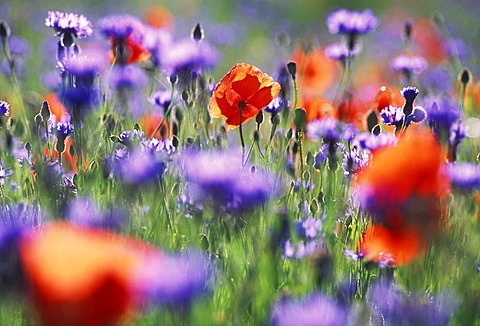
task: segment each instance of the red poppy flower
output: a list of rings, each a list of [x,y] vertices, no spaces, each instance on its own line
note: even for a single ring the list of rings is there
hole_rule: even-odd
[[[164,139],[168,138],[168,124],[165,118],[161,115],[154,112],[149,114],[144,114],[140,122],[141,127],[145,134],[145,137],[149,139],[150,138]],[[154,133],[160,123],[162,123],[162,125],[154,135]]]
[[[117,61],[115,62],[122,64],[129,64],[141,62],[151,57],[151,52],[147,49],[139,42],[135,38],[133,34],[130,34],[126,39],[122,40],[116,38],[112,36],[109,38],[112,46],[111,50],[109,52],[109,58],[111,62]],[[119,51],[123,51],[118,56],[117,52]]]
[[[296,62],[298,75],[299,87],[303,95],[318,96],[324,93],[327,89],[331,87],[335,80],[338,72],[336,62],[326,57],[322,48],[318,48],[308,52],[298,48],[292,55],[292,61]]]
[[[160,5],[156,4],[151,4],[153,5],[148,6],[144,12],[144,18],[146,23],[151,26],[157,28],[161,29],[165,29],[169,31],[173,31],[175,24],[175,19],[172,13],[166,8]]]
[[[116,325],[137,308],[138,300],[136,289],[138,277],[149,258],[160,254],[154,248],[132,239],[119,237],[106,231],[74,226],[66,223],[56,222],[45,226],[37,232],[27,234],[20,242],[20,257],[23,270],[29,283],[33,301],[42,325],[79,325]]]
[[[220,81],[216,87],[209,102],[209,112],[212,117],[226,119],[227,129],[232,129],[240,125],[240,109],[241,111],[241,122],[242,124],[256,116],[258,112],[265,108],[279,93],[281,88],[279,84],[273,81],[272,77],[264,73],[259,69],[249,64],[243,63],[239,63],[234,66]]]
[[[426,247],[425,238],[421,237],[420,229],[418,227],[402,228],[388,228],[381,225],[368,225],[361,242],[361,252],[365,259],[377,262],[382,262],[387,264],[402,265],[406,264],[412,261],[420,254],[424,252]]]
[[[360,244],[360,250],[368,259],[376,261],[388,260],[389,263],[399,265],[408,263],[418,255],[424,252],[430,239],[435,236],[444,224],[444,199],[450,189],[450,181],[443,168],[445,160],[444,152],[431,132],[423,129],[409,129],[405,134],[401,134],[397,145],[377,150],[373,153],[369,165],[359,173],[356,180],[360,202],[363,208],[372,215],[375,224],[367,227]]]
[[[307,116],[307,122],[310,122],[314,120],[319,120],[325,118],[333,118],[338,119],[338,112],[335,108],[327,99],[319,97],[302,96],[299,103],[299,107],[301,107],[305,109]]]
[[[51,114],[55,116],[56,117],[56,121],[62,121],[69,116],[69,114],[67,110],[60,100],[57,94],[52,92],[45,95],[44,100],[48,102]]]

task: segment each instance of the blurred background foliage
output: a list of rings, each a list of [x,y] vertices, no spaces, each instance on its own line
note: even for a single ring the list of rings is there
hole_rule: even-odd
[[[330,0],[303,0],[289,1],[267,0],[191,0],[187,1],[165,0],[161,2],[148,0],[140,1],[104,1],[92,0],[76,1],[72,0],[56,1],[48,0],[28,1],[3,0],[0,6],[0,19],[6,20],[12,28],[14,34],[28,39],[31,43],[31,49],[29,67],[41,74],[45,68],[51,69],[55,63],[53,47],[50,56],[44,40],[53,40],[50,29],[43,25],[48,10],[72,11],[86,15],[95,24],[100,18],[109,14],[122,13],[129,13],[145,19],[148,14],[163,8],[163,19],[169,20],[175,39],[188,37],[194,25],[198,22],[204,27],[207,41],[218,47],[223,52],[223,60],[214,75],[218,78],[236,62],[248,62],[258,66],[268,72],[273,72],[281,62],[288,61],[294,48],[298,46],[312,41],[323,46],[336,40],[335,36],[329,35],[324,20],[330,11],[343,7],[358,10],[370,8],[381,18],[381,25],[372,37],[381,37],[387,27],[397,22],[397,31],[389,31],[390,42],[398,42],[398,50],[404,45],[401,36],[403,26],[400,22],[410,19],[414,22],[420,19],[429,19],[437,12],[443,15],[446,27],[452,38],[461,38],[468,47],[476,54],[480,48],[480,24],[478,20],[480,12],[480,2],[476,0],[451,1],[447,0],[425,1],[408,0],[404,1]],[[366,60],[372,60],[368,47],[374,44],[373,40],[365,39],[362,57]],[[27,81],[34,90],[41,90],[40,79]],[[478,68],[475,59],[465,64],[475,73]],[[370,53],[377,54],[384,44],[376,40],[377,47]],[[34,52],[43,51],[40,56]],[[27,74],[33,78],[36,74]]]

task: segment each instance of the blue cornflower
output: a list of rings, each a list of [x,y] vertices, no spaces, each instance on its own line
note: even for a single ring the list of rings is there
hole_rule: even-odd
[[[22,274],[18,261],[18,249],[20,239],[25,232],[38,227],[45,220],[39,206],[32,206],[23,204],[13,205],[5,204],[0,209],[0,291],[16,289],[23,284]]]
[[[361,51],[361,47],[357,42],[354,47],[354,48],[350,50],[346,44],[342,42],[343,43],[336,43],[328,45],[325,49],[324,52],[327,57],[333,60],[338,61],[345,62],[347,58],[357,56]]]
[[[282,64],[278,70],[274,78],[280,85],[281,87],[280,92],[277,98],[278,98],[282,99],[284,104],[289,106],[290,105],[289,100],[291,98],[292,88],[292,79],[286,64]]]
[[[101,34],[108,38],[112,37],[116,39],[125,39],[131,35],[134,36],[136,41],[140,41],[143,39],[145,31],[145,27],[143,23],[136,17],[128,14],[113,14],[105,17],[99,20],[98,24],[98,28]]]
[[[414,293],[406,293],[402,291],[389,282],[379,282],[373,285],[369,297],[371,308],[373,324],[412,325],[448,325],[451,317],[458,306],[458,301],[446,293],[441,293],[434,298],[425,293],[421,295]]]
[[[377,17],[373,15],[372,11],[367,9],[361,12],[357,11],[350,11],[346,9],[340,9],[333,12],[328,15],[326,22],[328,29],[331,34],[343,34],[348,36],[347,44],[350,51],[354,50],[357,43],[357,38],[361,35],[369,33],[373,31],[377,28],[379,21]]]
[[[405,117],[404,108],[402,108],[390,105],[382,110],[380,113],[381,121],[386,125],[396,126],[396,131],[400,131],[403,126],[407,127],[413,122],[419,122],[424,120],[427,114],[423,108],[419,106],[415,106],[412,113],[407,116],[405,126],[404,123]]]
[[[105,59],[104,60],[105,56],[95,51],[89,51],[73,58],[64,64],[64,69],[75,77],[75,87],[84,87],[93,88],[94,80],[96,76],[100,73],[107,63]]]
[[[435,93],[439,93],[443,92],[447,93],[451,91],[453,86],[453,81],[452,74],[447,68],[441,67],[432,67],[423,73],[421,79],[422,85],[425,85],[429,90],[433,90]]]
[[[175,152],[176,148],[174,147],[171,139],[163,139],[165,140],[155,138],[151,138],[149,139],[145,139],[141,141],[140,145],[142,146],[142,150],[156,154],[165,154],[170,155]]]
[[[118,90],[127,88],[136,89],[140,88],[147,83],[147,77],[144,70],[139,67],[135,65],[116,65],[112,70],[109,79],[109,85]]]
[[[344,175],[348,177],[352,177],[357,170],[366,167],[369,161],[370,157],[368,152],[359,150],[357,147],[354,147],[350,150],[346,149],[343,151],[343,155],[342,168],[344,172]]]
[[[307,218],[297,221],[297,231],[300,236],[304,238],[311,239],[315,238],[316,237],[318,232],[322,231],[323,225],[323,221],[314,217],[311,216]]]
[[[446,96],[434,97],[426,98],[424,107],[427,113],[427,118],[426,120],[428,124],[433,130],[438,140],[442,143],[447,143],[450,136],[451,129],[454,123],[458,121],[461,115],[461,110],[456,101],[451,98]]]
[[[185,176],[189,184],[190,193],[194,200],[204,202],[210,199],[214,205],[222,208],[228,211],[242,211],[247,210],[262,204],[275,195],[273,188],[273,181],[272,177],[262,170],[258,169],[253,173],[248,173],[242,169],[241,154],[235,151],[227,152],[190,152],[185,154],[182,158],[181,163],[185,172]]]
[[[340,9],[329,14],[326,21],[327,26],[331,34],[337,34],[360,35],[369,33],[373,31],[377,28],[379,21],[377,17],[368,9],[361,12],[359,11],[350,11],[346,9]]]
[[[359,144],[360,148],[371,151],[373,151],[379,148],[389,146],[394,146],[398,140],[393,133],[380,133],[379,135],[375,135],[371,133],[362,133],[357,135],[355,142]]]
[[[151,259],[149,268],[142,271],[141,279],[145,280],[140,286],[139,290],[142,295],[148,298],[153,305],[157,304],[174,308],[178,308],[182,309],[187,308],[192,304],[193,300],[209,294],[214,282],[213,272],[215,267],[205,254],[194,250],[190,250],[183,253],[174,255],[160,255],[155,259]]]
[[[142,151],[138,149],[133,150],[133,151],[125,153],[121,156],[114,156],[111,160],[109,167],[115,178],[129,184],[136,186],[147,185],[160,181],[166,169],[166,166],[164,162],[151,153]]]
[[[72,134],[74,130],[74,126],[68,122],[59,122],[52,126],[52,131],[54,132],[58,139],[63,139],[67,138],[70,134]]]
[[[308,297],[300,299],[293,299],[285,297],[276,302],[272,308],[269,324],[273,326],[295,325],[300,326],[318,325],[341,326],[349,324],[349,310],[341,305],[333,299],[321,293],[317,292],[309,295]]]
[[[28,55],[29,49],[28,42],[24,39],[16,36],[12,36],[7,39],[9,46],[11,57],[11,62],[5,58],[2,63],[1,72],[9,77],[11,74],[11,68],[13,68],[18,77],[19,76],[22,77],[24,70],[24,58]]]
[[[413,75],[417,75],[421,74],[425,70],[426,70],[428,66],[427,61],[423,57],[419,56],[413,56],[399,55],[393,59],[390,63],[390,67],[393,71],[405,74],[409,79]]]
[[[141,143],[145,138],[144,132],[140,130],[137,130],[133,129],[135,130],[130,130],[124,131],[119,135],[119,139],[122,144],[128,147],[132,147]]]
[[[407,103],[413,103],[419,92],[419,91],[416,87],[410,86],[406,86],[408,87],[404,87],[401,91],[402,96],[403,96]]]
[[[200,74],[203,70],[210,69],[216,66],[220,60],[220,52],[205,42],[196,42],[190,38],[179,42],[172,44],[166,53],[163,61],[166,69],[169,74],[178,76],[180,84],[184,84],[190,81],[191,77]]]
[[[283,99],[279,96],[277,96],[265,107],[265,111],[271,113],[277,113],[284,109],[284,108],[288,108],[290,105],[290,101],[285,99]]]
[[[72,13],[68,13],[57,11],[48,11],[47,19],[46,17],[45,22],[46,27],[52,27],[56,32],[58,36],[64,36],[68,34],[80,39],[89,36],[93,33],[93,29],[92,24],[85,16]]]
[[[331,118],[324,118],[322,119],[318,119],[311,122],[307,125],[307,137],[315,141],[322,140],[325,142],[336,142],[340,140],[341,133],[340,126],[338,120]]]
[[[114,207],[110,207],[105,210],[101,210],[95,202],[90,197],[84,197],[82,198],[76,198],[71,202],[69,204],[65,215],[68,220],[76,224],[89,227],[119,230],[126,218],[124,213],[119,209]]]
[[[460,190],[471,191],[475,190],[480,189],[480,167],[476,164],[464,162],[458,162],[454,163],[447,164],[447,171],[449,176],[451,180],[452,186]]]
[[[169,107],[172,101],[172,96],[171,91],[167,90],[160,90],[155,92],[150,96],[149,101],[152,104],[160,108],[163,112],[164,113]]]
[[[0,101],[0,117],[3,116],[9,116],[10,104],[5,101]]]

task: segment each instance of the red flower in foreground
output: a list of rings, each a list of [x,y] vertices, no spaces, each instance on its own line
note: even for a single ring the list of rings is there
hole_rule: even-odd
[[[50,224],[35,232],[24,237],[20,245],[20,254],[22,266],[25,276],[30,285],[33,299],[41,324],[50,326],[61,325],[94,325],[113,325],[119,323],[136,308],[137,301],[136,288],[137,276],[150,258],[159,254],[154,248],[134,240],[120,237],[105,231],[80,227],[59,222]]]
[[[123,40],[115,37],[110,37],[111,49],[108,54],[109,56],[110,62],[116,62],[122,64],[129,64],[141,62],[146,60],[150,58],[151,54],[149,50],[144,47],[139,41],[135,40],[133,33],[127,37],[127,38]]]
[[[374,225],[368,227],[360,244],[360,250],[369,260],[380,261],[386,256],[392,264],[404,264],[409,262],[426,249],[429,240],[440,230],[443,220],[443,201],[450,188],[450,181],[442,168],[445,155],[435,138],[430,132],[423,129],[413,129],[401,135],[397,145],[379,150],[373,153],[370,164],[357,176],[357,184],[360,203],[363,209],[371,214]]]
[[[240,125],[240,110],[242,115],[241,122],[242,124],[256,116],[258,112],[265,108],[279,93],[281,88],[279,84],[273,81],[272,77],[264,73],[257,68],[249,64],[243,63],[239,63],[234,66],[219,82],[214,91],[209,103],[209,112],[212,117],[226,119],[227,129],[231,129]]]

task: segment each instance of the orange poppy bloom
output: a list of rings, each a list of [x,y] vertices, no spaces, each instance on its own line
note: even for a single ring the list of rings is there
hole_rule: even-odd
[[[153,113],[143,115],[141,120],[140,125],[145,134],[145,138],[149,138],[166,139],[168,136],[168,124],[166,120],[163,116],[155,112],[151,112]],[[155,130],[162,121],[162,125],[157,132],[153,134]]]
[[[109,56],[110,62],[114,62],[116,60],[117,63],[124,64],[129,64],[141,62],[150,58],[151,56],[151,52],[135,39],[134,35],[130,34],[125,40],[120,40],[116,38],[111,36],[109,39],[112,47],[108,54]],[[122,55],[116,57],[116,54],[120,47],[123,47],[123,51]]]
[[[385,86],[381,86],[377,93],[373,102],[373,108],[379,113],[385,108],[389,107],[390,105],[399,107],[403,106],[405,100],[401,95],[400,91],[395,88]]]
[[[424,252],[426,248],[426,243],[422,238],[418,227],[403,228],[397,228],[391,229],[381,225],[369,225],[366,230],[360,244],[361,252],[365,259],[373,261],[397,265],[403,265],[411,262],[420,254]]]
[[[296,62],[299,86],[299,89],[303,94],[311,96],[317,96],[322,94],[330,87],[331,87],[335,80],[337,75],[337,69],[336,62],[326,57],[323,49],[319,48],[313,50],[307,53],[299,48],[292,55],[292,61]]]
[[[327,100],[323,98],[318,97],[302,96],[299,103],[299,107],[301,107],[305,109],[307,116],[307,122],[315,120],[323,119],[328,117],[338,119],[338,113],[334,106]]]
[[[48,102],[51,114],[55,116],[56,117],[56,121],[62,121],[69,116],[69,114],[67,110],[60,100],[57,94],[55,93],[48,93],[48,94],[44,96],[44,100]]]
[[[144,12],[144,18],[146,23],[151,26],[157,28],[161,28],[166,29],[170,31],[174,30],[175,23],[175,19],[171,12],[166,8],[160,5],[156,4],[151,4],[153,5],[148,6]]]
[[[66,138],[65,141],[65,151],[62,155],[62,162],[68,171],[74,172],[78,172],[77,164],[78,160],[78,158],[75,154],[73,157],[70,153],[72,145],[73,147],[74,140],[71,138]],[[52,162],[53,161],[58,160],[58,153],[55,149],[54,147],[53,152],[50,156],[50,153],[48,147],[44,149],[44,156],[46,157],[50,157]],[[87,167],[87,163],[84,157],[85,168]]]
[[[246,63],[241,63],[234,65],[230,70],[220,81],[216,87],[209,102],[209,112],[212,117],[226,119],[227,129],[232,129],[240,125],[240,111],[242,124],[256,116],[258,112],[265,108],[279,93],[281,88],[279,84],[273,81],[272,77],[264,73],[258,68]]]
[[[433,196],[437,197],[449,191],[449,181],[441,168],[445,161],[445,156],[444,152],[431,132],[424,129],[416,128],[400,136],[397,146],[380,149],[373,153],[370,164],[357,175],[357,183],[361,188],[367,190],[377,200],[377,204],[384,206],[406,201],[411,196],[415,194],[424,197]]]
[[[137,308],[138,300],[136,289],[137,275],[149,258],[159,254],[155,249],[137,241],[119,237],[106,231],[76,226],[61,222],[56,222],[45,226],[36,232],[23,237],[20,244],[20,261],[31,290],[33,302],[42,325],[70,325],[74,326],[89,325],[111,325],[118,324]]]
[[[442,167],[445,161],[444,152],[431,132],[424,129],[416,128],[401,134],[397,145],[375,151],[368,166],[358,174],[356,181],[361,204],[367,212],[371,213],[375,224],[368,227],[360,244],[360,251],[365,253],[367,258],[375,261],[379,261],[390,255],[394,264],[401,264],[408,263],[425,249],[428,241],[437,233],[442,225],[444,200],[450,188],[450,182]]]

